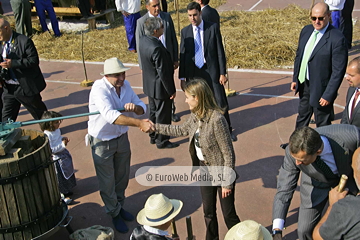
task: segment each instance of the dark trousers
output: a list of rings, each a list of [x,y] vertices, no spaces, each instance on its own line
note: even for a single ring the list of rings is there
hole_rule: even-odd
[[[91,8],[89,0],[77,0],[77,4],[80,11],[83,17],[89,17],[91,15],[90,8]]]
[[[128,50],[136,50],[136,42],[135,33],[137,20],[141,17],[140,12],[136,12],[138,13],[131,14],[128,16],[127,17],[123,15],[124,22],[128,44],[129,45]]]
[[[169,99],[155,99],[151,97],[148,97],[149,105],[149,121],[150,119],[153,123],[170,124],[171,124],[172,104],[173,100]],[[162,146],[165,142],[169,140],[170,137],[165,135],[160,134],[150,133],[149,135],[151,139],[155,141],[155,142],[158,146]]]
[[[200,69],[196,67],[195,66],[195,71],[194,76],[206,80],[206,81],[212,90],[214,94],[214,97],[218,106],[224,110],[224,116],[228,124],[231,133],[232,129],[229,114],[228,112],[229,108],[224,86],[223,86],[219,83],[219,79],[212,80],[211,76],[208,69],[207,64],[206,64]]]
[[[168,6],[167,5],[167,1],[165,0],[161,0],[161,3],[162,7],[161,11],[166,12],[167,12]]]
[[[95,5],[96,9],[102,11],[100,10],[105,10],[106,8],[106,0],[95,0]]]
[[[340,29],[343,33],[347,41],[348,47],[348,49],[351,49],[351,47],[353,31],[352,12],[354,7],[354,0],[346,0],[344,6],[343,10],[341,12]]]
[[[43,102],[40,93],[32,96],[26,96],[16,94],[22,91],[21,86],[17,85],[7,84],[4,90],[2,97],[3,104],[2,115],[2,122],[6,121],[10,118],[11,120],[16,121],[20,108],[21,104],[26,108],[33,117],[33,118],[37,120],[41,119],[42,115],[47,109],[46,105]]]
[[[46,16],[45,11],[46,11],[50,19],[53,31],[54,31],[55,36],[59,36],[61,35],[60,33],[58,21],[56,15],[54,11],[53,5],[51,1],[52,0],[35,0],[35,5],[36,9],[39,19],[42,29],[45,33],[45,31],[49,31],[46,22]]]
[[[302,127],[304,126],[308,126],[310,122],[312,114],[314,113],[315,120],[316,124],[316,127],[331,125],[331,114],[333,107],[333,102],[326,106],[324,107],[315,108],[317,107],[312,107],[309,102],[310,98],[310,94],[309,81],[305,79],[305,82],[299,86],[299,92],[300,100],[298,108],[298,114],[296,122],[296,128]]]
[[[235,190],[235,183],[231,193],[227,198],[222,198],[222,188],[215,186],[200,186],[202,198],[203,209],[206,227],[206,240],[218,240],[219,238],[218,228],[218,224],[216,212],[216,207],[217,195],[219,196],[221,208],[222,210],[226,226],[229,229],[235,225],[240,222],[240,220],[236,213],[234,202]]]

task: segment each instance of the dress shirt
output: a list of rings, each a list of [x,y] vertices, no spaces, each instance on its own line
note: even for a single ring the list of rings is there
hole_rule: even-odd
[[[334,157],[332,151],[331,146],[328,139],[324,136],[320,136],[322,140],[324,146],[322,151],[319,155],[323,161],[327,164],[334,174],[338,175],[338,171]],[[278,218],[273,220],[273,229],[281,229],[281,231],[284,227],[285,220],[283,219]]]
[[[10,48],[13,47],[12,40],[13,36],[12,33],[10,38],[9,41],[3,42],[3,50],[2,55],[3,59],[9,58],[8,57],[9,52],[10,54],[10,49],[8,49],[8,45]],[[13,73],[13,76],[15,79],[6,80],[4,81],[8,84],[19,85],[19,83],[16,78],[14,74]],[[6,44],[9,42],[9,45]],[[11,78],[11,75],[10,76]]]
[[[124,84],[121,88],[121,92],[119,97],[114,86],[104,76],[102,79],[95,81],[92,87],[89,98],[89,111],[94,112],[99,111],[99,114],[89,116],[88,127],[88,133],[92,136],[101,140],[106,141],[117,138],[128,131],[128,127],[126,126],[113,124],[116,119],[122,114],[133,117],[135,114],[131,112],[120,113],[117,109],[123,108],[126,103],[133,103],[142,107],[145,113],[146,111],[146,105],[140,100],[131,87],[129,82],[125,79]]]
[[[317,37],[315,43],[311,52],[313,51],[318,43],[319,42],[326,31],[329,25],[329,24],[328,22],[327,26],[317,32],[319,32],[317,35]],[[312,33],[308,40],[304,50],[305,53],[305,50],[310,43],[310,41],[312,38],[313,34],[315,34],[315,30],[316,32],[317,30],[314,29],[313,33]],[[310,80],[308,68],[308,66],[307,64],[306,77],[309,81]],[[311,57],[311,54],[310,55]]]
[[[349,105],[346,107],[348,107],[349,119],[351,119],[352,113],[352,106],[356,92],[359,91],[360,91],[360,89],[356,88],[356,89],[349,102]],[[355,109],[355,108],[359,102],[360,101],[360,97],[358,97],[357,101],[356,101],[354,109]]]
[[[165,29],[164,27],[164,32],[163,33],[159,38],[165,48],[166,48],[165,35],[166,34],[164,34],[166,30]],[[154,16],[149,12],[148,11],[149,17],[156,17]],[[161,20],[160,14],[158,14],[157,18],[160,18]]]
[[[345,7],[344,6],[346,0],[325,0],[325,3],[329,6],[329,10],[331,11],[336,10],[341,10]]]
[[[195,41],[195,36],[197,33],[196,34],[197,29],[196,28],[198,27],[200,31],[201,42],[202,46],[202,53],[204,61],[204,65],[206,62],[206,60],[204,56],[204,35],[203,37],[204,33],[204,21],[202,20],[200,24],[198,25],[200,26],[195,26],[193,25],[192,27],[194,39],[194,44],[196,44]]]
[[[53,154],[63,151],[66,147],[63,141],[62,140],[61,132],[59,128],[54,131],[52,131],[44,130],[44,132],[47,136],[49,140],[51,150]]]
[[[204,161],[204,158],[201,148],[197,147],[196,142],[197,141],[199,140],[194,139],[194,142],[196,153],[197,156],[200,161]],[[200,137],[200,133],[198,128],[195,134],[197,134],[199,137],[198,138]],[[195,139],[195,136],[194,137]]]
[[[139,0],[115,0],[115,4],[118,12],[124,11],[129,13],[132,14],[139,12],[141,9],[141,1]]]

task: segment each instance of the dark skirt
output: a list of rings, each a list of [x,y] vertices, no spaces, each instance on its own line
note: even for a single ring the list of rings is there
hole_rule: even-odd
[[[60,192],[66,195],[67,194],[70,192],[71,192],[72,188],[76,186],[76,181],[75,174],[72,174],[72,176],[70,178],[66,179],[63,174],[58,160],[55,163],[57,175],[58,183]]]

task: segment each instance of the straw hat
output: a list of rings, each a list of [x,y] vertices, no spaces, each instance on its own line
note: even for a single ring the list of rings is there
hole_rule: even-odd
[[[246,220],[244,221],[239,223],[232,227],[227,233],[224,239],[225,240],[272,240],[272,237],[269,231],[264,227],[260,224],[252,220]]]
[[[150,196],[147,200],[143,209],[138,213],[137,218],[138,223],[143,225],[154,226],[159,226],[173,219],[180,211],[183,205],[182,201],[174,199],[169,199],[161,193],[159,194],[154,194]]]
[[[105,75],[119,73],[124,72],[130,69],[131,68],[126,68],[123,64],[119,59],[114,57],[115,58],[112,58],[105,60],[104,65],[104,69],[103,73],[99,73],[102,75]]]

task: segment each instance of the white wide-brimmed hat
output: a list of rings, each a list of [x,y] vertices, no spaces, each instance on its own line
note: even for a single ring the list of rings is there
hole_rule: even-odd
[[[104,65],[104,71],[101,73],[99,74],[104,75],[119,73],[124,72],[130,69],[131,68],[126,68],[123,64],[118,58],[114,57],[115,58],[112,58],[105,60]]]
[[[143,225],[154,226],[159,226],[171,220],[176,216],[177,216],[181,209],[183,205],[182,201],[174,199],[170,199],[161,193],[159,194],[154,194],[150,196],[147,200],[143,209],[138,213],[137,218],[138,223]]]
[[[224,239],[225,240],[272,240],[272,237],[269,231],[264,227],[260,224],[252,220],[246,220],[237,224],[230,229],[227,233]]]

